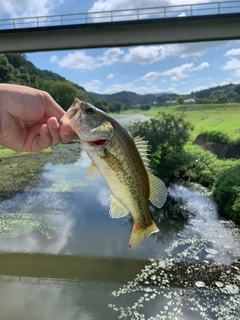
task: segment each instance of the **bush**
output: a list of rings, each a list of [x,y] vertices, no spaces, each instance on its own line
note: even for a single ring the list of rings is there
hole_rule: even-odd
[[[218,159],[216,155],[207,150],[206,150],[199,146],[195,145],[186,145],[185,149],[188,156],[188,160],[186,168],[186,175],[190,181],[199,183],[204,186],[211,189],[220,174],[226,170],[234,166],[238,163],[240,163],[239,160],[233,159],[224,160]]]
[[[202,134],[208,137],[212,142],[228,144],[230,145],[230,140],[229,136],[225,133],[224,133],[217,131],[210,131],[206,132],[203,132]]]
[[[213,196],[219,207],[219,211],[228,218],[229,218],[236,222],[236,223],[240,223],[240,164],[237,165],[224,171],[222,174],[220,174],[216,182],[213,193]]]
[[[184,144],[188,141],[191,128],[190,124],[184,120],[182,115],[178,115],[159,113],[160,119],[154,118],[144,122],[134,124],[128,128],[133,136],[138,136],[145,137],[145,139],[149,141],[150,149],[150,165],[158,176],[164,180],[166,184],[170,183],[174,178],[179,177],[180,169],[187,161],[184,149]]]

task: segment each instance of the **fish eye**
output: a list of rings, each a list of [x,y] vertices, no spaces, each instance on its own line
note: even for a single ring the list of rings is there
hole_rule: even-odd
[[[94,111],[94,109],[90,106],[89,105],[86,109],[86,113],[88,114],[92,114]]]

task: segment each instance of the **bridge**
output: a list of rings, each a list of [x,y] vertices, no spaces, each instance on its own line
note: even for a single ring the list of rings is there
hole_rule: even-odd
[[[45,51],[89,48],[133,46],[140,45],[163,44],[209,41],[229,40],[240,39],[240,1],[223,1],[220,2],[146,8],[84,13],[29,17],[6,19],[0,19],[0,52],[4,53]]]

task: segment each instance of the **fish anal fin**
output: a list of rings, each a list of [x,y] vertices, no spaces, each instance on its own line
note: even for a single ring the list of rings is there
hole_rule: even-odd
[[[163,181],[158,178],[150,172],[148,170],[147,174],[148,173],[150,188],[150,197],[149,199],[153,205],[154,205],[158,208],[161,208],[164,204],[166,200],[167,196],[167,190]]]
[[[159,230],[156,224],[152,221],[151,225],[150,225],[145,228],[139,228],[134,224],[131,235],[129,243],[129,247],[130,249],[134,249],[139,246],[140,243],[149,236],[154,233],[158,232]]]
[[[111,196],[111,200],[109,213],[112,218],[120,218],[126,216],[129,212],[129,210],[124,207],[115,197]]]
[[[85,177],[87,179],[93,179],[98,178],[100,174],[97,168],[97,167],[93,162],[88,169]]]

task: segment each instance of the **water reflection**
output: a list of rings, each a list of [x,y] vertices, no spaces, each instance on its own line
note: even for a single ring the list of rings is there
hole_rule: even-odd
[[[198,190],[179,186],[169,188],[169,197],[164,207],[159,210],[151,205],[151,213],[161,232],[150,237],[136,250],[128,250],[128,243],[133,223],[130,215],[121,219],[112,219],[108,216],[110,191],[101,177],[93,181],[85,181],[84,177],[90,161],[83,151],[75,163],[66,163],[66,155],[63,163],[47,163],[38,184],[34,189],[26,188],[24,192],[0,203],[0,257],[1,261],[0,266],[0,319],[74,319],[113,319],[117,316],[107,305],[115,302],[110,293],[134,278],[149,263],[147,258],[153,258],[153,262],[171,258],[180,261],[174,275],[179,281],[180,269],[186,271],[204,264],[218,263],[227,265],[233,264],[240,256],[240,231],[234,224],[219,220],[214,202],[209,196]],[[145,312],[147,317],[157,314],[157,310],[163,310],[169,301],[166,294],[146,305]],[[187,304],[190,299],[181,300],[183,316],[178,315],[176,319],[202,319],[197,312],[192,315]],[[119,297],[120,305],[131,305],[136,299],[136,293]],[[175,281],[168,286],[184,289],[180,282]],[[194,299],[202,303],[206,296],[201,297],[194,291]],[[179,302],[172,294],[173,305]],[[188,294],[187,289],[184,294]]]
[[[209,247],[202,259],[206,258],[217,263],[228,264],[232,263],[237,257],[240,257],[240,229],[232,223],[219,219],[216,206],[214,202],[210,197],[206,195],[206,190],[196,192],[196,189],[192,188],[188,189],[182,186],[175,186],[175,188],[170,189],[170,194],[174,197],[180,197],[185,203],[185,209],[193,213],[191,224],[187,228],[185,235],[191,237],[196,236],[205,240],[208,242]],[[226,228],[227,224],[232,226],[230,228]]]
[[[45,281],[40,282],[33,279],[32,283],[27,279],[21,279],[21,281],[15,281],[11,283],[4,281],[0,281],[0,291],[1,299],[0,303],[1,309],[1,319],[33,320],[50,320],[54,319],[65,320],[78,320],[109,319],[109,309],[101,307],[108,304],[111,291],[114,286],[113,285],[101,284],[94,286],[89,285],[89,283],[72,283],[60,281],[57,282]],[[101,292],[105,294],[98,294]]]

